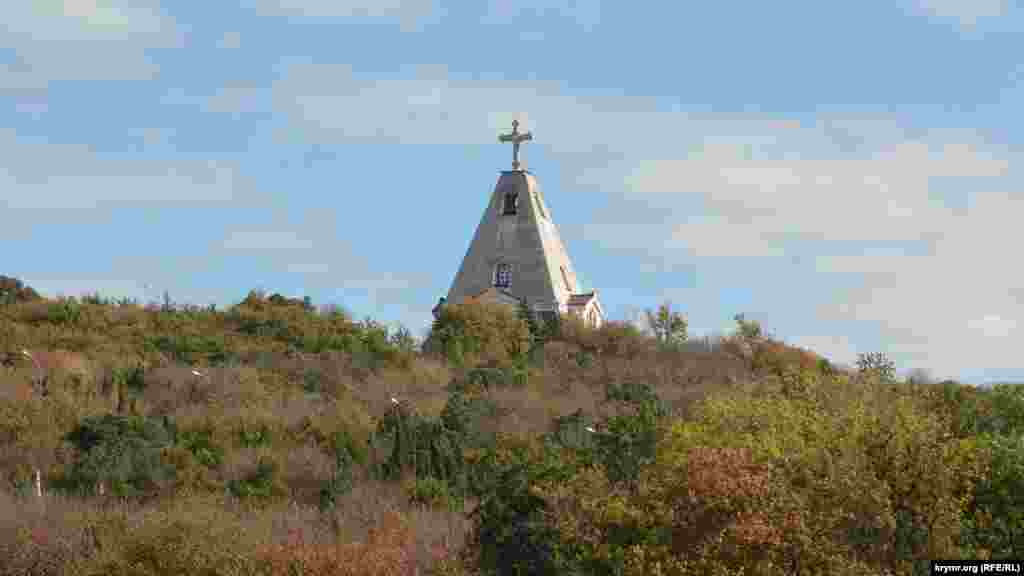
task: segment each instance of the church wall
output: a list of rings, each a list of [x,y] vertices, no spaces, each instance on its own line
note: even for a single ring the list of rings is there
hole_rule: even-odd
[[[535,205],[532,200],[526,174],[522,172],[506,172],[501,176],[468,250],[448,296],[449,301],[456,302],[464,298],[475,295],[492,286],[494,269],[499,261],[511,264],[513,268],[512,283],[510,291],[518,297],[526,297],[529,304],[542,303],[549,304],[556,296],[552,283],[551,274],[545,261],[544,245],[539,231]],[[515,190],[519,194],[518,213],[513,216],[501,215],[505,192]]]
[[[580,289],[573,265],[535,177],[522,169],[502,172],[493,190],[488,204],[447,296],[448,302],[457,303],[476,296],[494,286],[496,265],[500,262],[512,266],[511,284],[507,291],[517,298],[525,298],[530,307],[537,310],[551,310],[554,306],[562,313],[567,313],[570,296]],[[504,215],[505,200],[507,192],[515,192],[517,196],[516,214]]]

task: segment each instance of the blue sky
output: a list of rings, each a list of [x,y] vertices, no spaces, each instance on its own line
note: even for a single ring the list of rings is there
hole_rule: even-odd
[[[500,170],[508,168],[510,151],[495,140],[517,118],[536,136],[524,149],[586,288],[597,288],[612,319],[629,319],[667,299],[688,316],[692,334],[729,331],[736,312],[761,321],[772,333],[843,363],[862,352],[886,351],[902,369],[921,368],[974,383],[1024,378],[1018,345],[1024,335],[1024,269],[1017,264],[1023,239],[1024,194],[1019,160],[1024,142],[1022,39],[1024,11],[1003,0],[896,0],[856,2],[680,2],[361,0],[248,0],[237,3],[154,0],[36,0],[0,3],[0,274],[16,276],[50,296],[92,292],[157,301],[165,290],[177,301],[228,306],[256,287],[343,306],[356,314],[424,330],[432,306],[449,287]]]

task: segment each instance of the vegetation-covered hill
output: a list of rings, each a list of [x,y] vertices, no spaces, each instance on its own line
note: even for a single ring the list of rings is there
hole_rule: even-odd
[[[391,331],[369,320],[356,322],[338,309],[256,292],[228,310],[88,299],[45,299],[13,278],[0,278],[0,574],[350,574],[925,574],[928,558],[1000,558],[1024,552],[1024,394],[1019,386],[997,385],[985,390],[957,383],[898,382],[884,355],[863,356],[857,370],[841,370],[812,353],[790,347],[768,336],[757,323],[737,316],[737,332],[719,341],[687,339],[685,320],[666,306],[650,313],[651,333],[615,322],[593,331],[569,317],[545,326],[522,312],[482,305],[447,306],[422,347],[405,330]]]

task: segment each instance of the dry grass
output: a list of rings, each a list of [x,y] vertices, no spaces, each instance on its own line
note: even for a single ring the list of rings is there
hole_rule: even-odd
[[[396,485],[365,482],[340,501],[334,514],[324,515],[314,508],[284,501],[257,509],[234,500],[215,496],[179,498],[144,507],[120,503],[104,506],[98,503],[46,494],[42,501],[15,498],[3,491],[0,496],[0,574],[137,574],[136,569],[147,565],[152,574],[196,573],[239,574],[289,574],[288,568],[302,568],[304,574],[424,574],[442,556],[451,556],[464,542],[470,526],[463,514],[410,506]]]
[[[54,302],[45,300],[0,307],[0,354],[28,347],[47,360],[54,392],[41,400],[30,385],[38,370],[28,361],[0,363],[0,560],[0,573],[137,574],[129,564],[159,566],[148,574],[197,573],[197,566],[220,566],[220,573],[254,574],[262,561],[265,574],[286,574],[289,566],[302,566],[310,573],[367,574],[412,574],[462,546],[471,524],[463,514],[411,505],[401,483],[374,481],[358,466],[353,491],[340,497],[333,512],[322,514],[316,509],[320,491],[336,472],[330,444],[341,431],[364,445],[378,418],[391,409],[393,397],[410,402],[422,416],[437,417],[448,400],[448,382],[460,374],[435,354],[383,355],[369,363],[365,355],[336,351],[305,353],[275,337],[238,331],[241,322],[264,318],[286,323],[295,335],[340,334],[355,330],[347,320],[303,312],[300,308],[274,309],[258,299],[246,304],[240,314],[160,311],[160,307],[80,305],[80,319],[71,323],[54,321]],[[598,331],[568,320],[561,340],[545,343],[542,364],[531,368],[527,386],[496,387],[484,393],[499,409],[483,423],[484,430],[522,438],[550,431],[553,418],[580,410],[592,416],[607,415],[606,386],[628,382],[647,382],[679,414],[712,390],[750,379],[749,361],[722,345],[694,344],[673,352],[656,349],[651,340],[615,322]],[[71,500],[48,494],[42,501],[14,499],[6,492],[14,481],[24,482],[38,466],[47,476],[60,471],[68,455],[60,440],[83,416],[118,411],[173,418],[179,432],[210,429],[225,458],[220,466],[208,470],[179,445],[166,455],[180,469],[176,491],[143,507],[109,499]],[[160,336],[177,337],[184,334],[218,337],[234,360],[216,366],[201,358],[191,364],[171,360],[172,352],[155,350],[152,342]],[[252,474],[261,460],[275,463],[274,497],[255,506],[226,496],[226,485]],[[143,363],[145,389],[130,394],[114,385],[116,370]],[[507,317],[497,329],[486,333],[490,346],[481,357],[504,358],[510,353],[498,335],[522,331]],[[262,428],[269,430],[269,440],[259,447],[245,446],[239,431]]]

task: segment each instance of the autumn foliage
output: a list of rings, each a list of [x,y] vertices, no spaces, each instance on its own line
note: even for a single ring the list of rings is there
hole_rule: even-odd
[[[463,575],[571,574],[626,575],[923,574],[932,558],[1008,558],[1024,549],[1024,388],[1008,384],[982,389],[955,383],[899,382],[884,354],[863,355],[857,367],[839,367],[810,351],[789,346],[740,314],[735,332],[721,339],[691,339],[684,316],[665,305],[649,314],[650,331],[619,321],[594,330],[570,315],[548,325],[517,310],[478,303],[443,306],[422,350],[406,331],[352,318],[341,309],[254,291],[230,309],[86,298],[43,299],[18,281],[0,281],[0,574]]]

